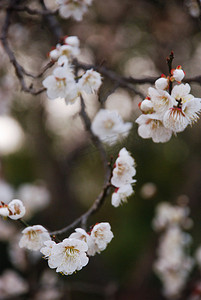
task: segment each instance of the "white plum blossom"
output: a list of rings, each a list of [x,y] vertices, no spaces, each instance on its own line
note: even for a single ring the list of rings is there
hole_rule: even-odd
[[[53,61],[57,61],[61,56],[64,56],[68,58],[68,59],[72,59],[72,58],[77,56],[80,52],[79,45],[79,40],[77,36],[67,36],[63,38],[63,44],[57,44],[56,47],[49,52],[49,56]]]
[[[65,65],[64,67],[58,67],[54,69],[53,74],[48,76],[42,83],[45,88],[47,88],[47,94],[48,98],[53,100],[59,97],[61,98],[65,98],[66,99],[68,95],[68,91],[73,88],[75,84],[74,77],[72,71],[69,67]]]
[[[27,281],[21,277],[18,273],[12,270],[8,269],[6,269],[0,277],[0,299],[4,300],[12,298],[12,299],[17,298],[19,296],[28,292],[29,288]]]
[[[8,204],[9,214],[9,218],[14,219],[12,220],[16,220],[22,218],[25,214],[26,210],[24,205],[22,201],[18,199],[14,199]]]
[[[111,230],[111,228],[110,224],[106,222],[102,222],[95,225],[91,231],[91,236],[94,241],[96,249],[96,252],[99,253],[104,250],[106,249],[108,242],[109,244],[114,236]]]
[[[115,163],[115,166],[113,170],[111,181],[112,185],[116,187],[121,187],[130,184],[134,183],[137,180],[135,180],[131,177],[135,176],[136,172],[135,166],[135,162],[131,155],[130,154],[126,149],[127,148],[122,148],[119,153],[118,157]]]
[[[81,240],[87,243],[88,247],[87,254],[90,256],[94,256],[96,252],[96,248],[95,243],[91,236],[91,233],[87,233],[84,229],[80,228],[76,228],[74,233],[72,233],[69,237],[69,238],[73,238]]]
[[[169,85],[169,81],[168,78],[162,77],[160,78],[155,81],[155,85],[156,89],[161,90],[165,90],[167,89]]]
[[[199,114],[201,111],[201,99],[199,98],[194,98],[182,104],[182,102],[176,102],[175,105],[165,112],[163,119],[163,123],[165,127],[175,132],[182,132],[189,124],[191,125],[198,120],[199,116]]]
[[[157,143],[161,142],[163,143],[169,141],[172,135],[185,130],[188,125],[191,125],[198,120],[201,109],[201,98],[196,98],[190,94],[190,84],[177,84],[172,89],[172,82],[176,81],[180,83],[185,74],[180,65],[176,68],[171,71],[172,76],[166,78],[164,75],[155,81],[155,88],[150,87],[148,90],[148,95],[145,100],[142,101],[139,106],[143,114],[137,118],[135,122],[139,124],[138,133],[142,138],[152,138],[153,141]]]
[[[44,258],[47,259],[50,257],[52,250],[53,246],[57,244],[55,242],[51,240],[48,240],[44,242],[44,245],[40,250],[41,253],[44,254]]]
[[[127,198],[133,194],[133,192],[134,192],[131,184],[126,184],[128,185],[124,185],[119,188],[118,187],[112,195],[112,199],[111,201],[113,206],[116,207],[117,207],[124,202],[127,202]]]
[[[161,238],[160,243],[158,250],[158,258],[154,265],[154,270],[161,280],[163,284],[163,292],[166,297],[171,299],[179,296],[181,292],[184,287],[194,263],[193,259],[187,254],[189,245],[191,241],[191,238],[189,234],[185,233],[177,226],[170,226]]]
[[[112,240],[113,236],[113,234],[111,230],[110,224],[102,222],[95,225],[89,233],[87,233],[84,229],[80,228],[76,228],[74,233],[73,233],[68,237],[80,240],[86,242],[88,247],[87,253],[89,256],[93,256],[97,253],[99,253],[105,249],[108,243]]]
[[[87,244],[83,241],[77,239],[71,238],[66,238],[61,242],[57,244],[53,244],[53,243],[46,244],[47,249],[44,247],[41,249],[43,254],[45,254],[48,259],[48,263],[49,267],[53,269],[56,268],[56,272],[61,272],[62,274],[69,275],[73,274],[74,272],[83,269],[81,268],[87,265],[89,260],[86,254],[88,248]]]
[[[4,217],[8,217],[9,215],[8,205],[3,204],[3,205],[0,206],[0,216]]]
[[[26,210],[21,200],[15,199],[12,200],[12,201],[7,204],[6,204],[2,202],[2,205],[0,205],[0,215],[4,217],[8,217],[14,220],[16,220],[22,218],[25,214]]]
[[[77,36],[68,36],[64,37],[64,43],[76,49],[79,49],[80,43],[80,42]]]
[[[91,128],[94,134],[98,136],[100,140],[107,144],[112,145],[119,141],[122,138],[127,136],[132,126],[132,123],[128,122],[124,123],[121,117],[118,113],[117,111],[112,111],[105,109],[100,109],[94,118],[92,124]]]
[[[164,114],[174,103],[174,98],[166,91],[157,89],[150,87],[148,90],[148,94],[153,104],[153,109],[156,114],[160,117],[162,118]]]
[[[177,66],[177,68],[172,70],[171,72],[172,76],[171,77],[171,81],[174,81],[175,80],[180,83],[183,79],[185,75],[185,72],[183,71],[181,66]]]
[[[50,236],[48,232],[43,226],[39,225],[33,225],[35,226],[30,226],[26,228],[22,231],[23,236],[21,238],[19,242],[19,246],[22,248],[26,248],[30,250],[36,250],[34,251],[40,250],[42,246],[43,246],[45,241],[51,240]]]
[[[174,225],[178,225],[183,226],[187,220],[189,213],[189,208],[186,206],[171,205],[170,203],[166,202],[160,202],[156,208],[156,212],[155,216],[153,220],[153,228],[158,231],[163,230],[168,227]]]
[[[145,139],[152,138],[152,140],[156,143],[162,142],[163,143],[169,141],[172,135],[172,130],[164,127],[163,121],[161,119],[158,115],[154,113],[155,114],[143,114],[138,117],[135,122],[139,125],[138,130],[138,135]]]
[[[190,94],[191,87],[190,86],[187,82],[186,84],[182,84],[174,86],[172,90],[171,95],[176,101],[180,101],[182,104],[193,99],[194,97],[194,96]]]
[[[88,70],[87,70],[85,74],[83,74],[81,78],[80,78],[78,83],[80,87],[80,90],[84,90],[86,93],[90,94],[98,91],[98,90],[102,83],[101,76],[100,74],[92,69]]]
[[[151,99],[147,99],[143,100],[140,104],[140,108],[143,113],[152,113],[153,111],[153,103],[149,100]]]
[[[56,47],[49,52],[48,55],[49,56],[51,60],[56,61],[57,61],[60,56],[60,46],[62,45],[58,44],[57,43]]]
[[[57,2],[59,5],[59,15],[60,13],[61,17],[66,18],[72,17],[73,18],[77,21],[81,21],[83,17],[83,14],[87,12],[88,6],[91,5],[92,1],[93,0],[57,0]]]

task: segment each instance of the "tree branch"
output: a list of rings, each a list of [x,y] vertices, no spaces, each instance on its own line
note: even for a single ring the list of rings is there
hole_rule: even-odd
[[[102,190],[90,208],[83,214],[73,222],[69,225],[60,230],[54,231],[49,234],[54,235],[60,235],[72,229],[73,229],[80,224],[85,225],[89,217],[96,212],[97,212],[102,205],[107,195],[108,191],[111,186],[111,182],[110,184],[112,173],[111,162],[108,162],[106,152],[99,138],[95,135],[93,133],[91,129],[91,122],[87,114],[85,109],[85,105],[83,97],[81,95],[81,106],[80,115],[84,123],[86,131],[90,134],[91,139],[98,150],[102,159],[103,164],[105,169],[105,177],[103,186]]]
[[[18,6],[13,6],[9,9],[21,12],[26,12],[31,15],[54,15],[58,13],[58,10],[52,11],[47,9],[41,10],[35,9],[31,9],[31,8],[27,6],[23,6],[17,5]]]
[[[29,74],[30,77],[31,75],[27,72],[26,72],[22,66],[17,61],[13,51],[11,49],[8,42],[8,32],[11,22],[12,9],[8,8],[7,7],[6,14],[6,15],[4,23],[2,27],[1,38],[0,38],[2,42],[3,47],[9,58],[11,63],[14,67],[17,78],[18,77],[21,87],[21,89],[25,92],[29,93],[33,95],[37,95],[41,93],[47,89],[43,88],[42,88],[38,90],[33,89],[32,85],[30,85],[30,87],[27,86],[24,78],[24,73],[25,75]],[[50,65],[49,63],[48,67]]]

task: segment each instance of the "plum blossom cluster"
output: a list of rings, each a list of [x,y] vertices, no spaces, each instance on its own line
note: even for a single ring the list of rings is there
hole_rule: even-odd
[[[53,49],[49,52],[49,56],[53,61],[57,61],[59,58],[60,57],[64,55],[69,59],[70,59],[77,56],[80,52],[80,47],[79,49],[80,43],[80,42],[77,36],[66,36],[61,39],[62,43],[58,43],[54,49]]]
[[[25,214],[26,210],[24,205],[23,204],[21,200],[17,199],[13,199],[12,201],[7,204],[1,202],[0,209],[0,215],[4,217],[9,217],[11,219],[16,220],[22,218]]]
[[[124,138],[128,136],[129,132],[132,127],[132,123],[128,122],[124,123],[121,117],[117,111],[110,110],[106,109],[100,109],[94,118],[92,124],[91,128],[94,134],[98,136],[102,142],[106,143],[104,144],[112,145],[116,143]]]
[[[136,180],[132,177],[136,175],[135,162],[133,158],[130,154],[126,149],[127,148],[122,148],[119,153],[118,157],[115,163],[113,171],[111,180],[111,184],[116,188],[114,193],[112,195],[112,206],[117,207],[128,200],[126,199],[134,193],[133,189],[132,184],[136,182]]]
[[[81,21],[83,17],[83,13],[84,14],[87,12],[88,8],[92,3],[92,0],[57,0],[57,2],[59,6],[59,12],[60,16],[66,19],[71,17],[77,21]]]
[[[75,232],[71,234],[68,238],[65,238],[62,242],[58,243],[52,240],[48,232],[43,226],[39,225],[32,226],[25,228],[22,232],[23,235],[20,240],[19,245],[22,248],[26,248],[30,250],[40,251],[48,261],[48,264],[51,269],[56,269],[56,271],[66,275],[70,275],[76,271],[80,270],[87,265],[89,260],[88,256],[93,256],[98,253],[106,249],[107,245],[112,239],[114,235],[113,234],[109,223],[103,222],[104,223],[99,223],[94,226],[88,234],[84,229],[80,228],[75,229]]]
[[[183,289],[188,278],[189,274],[192,269],[194,264],[194,260],[189,255],[189,248],[191,241],[191,236],[187,233],[182,230],[182,227],[186,227],[189,223],[189,209],[186,207],[173,206],[168,203],[164,202],[159,205],[156,210],[156,215],[153,221],[153,226],[157,231],[162,230],[164,231],[160,239],[157,253],[158,257],[154,265],[154,269],[156,273],[162,282],[163,286],[163,291],[164,295],[167,299],[171,299],[179,296]]]
[[[165,77],[163,74],[155,83],[155,88],[151,87],[148,90],[148,95],[145,100],[142,101],[139,106],[143,114],[136,119],[136,123],[139,125],[138,130],[138,134],[143,138],[152,138],[153,141],[157,143],[161,142],[163,143],[169,141],[172,135],[185,130],[188,125],[191,125],[198,120],[201,109],[201,98],[195,98],[190,92],[191,88],[189,84],[183,84],[181,82],[185,75],[183,69],[179,66],[171,71],[171,76]],[[172,88],[174,82],[178,83]]]
[[[81,76],[77,77],[74,73],[73,67],[71,63],[71,58],[78,54],[79,50],[79,40],[75,37],[68,37],[64,39],[65,44],[61,45],[57,45],[56,49],[52,50],[49,55],[50,55],[51,59],[56,61],[56,67],[53,71],[52,74],[45,78],[42,83],[47,90],[47,95],[49,99],[53,100],[57,98],[62,98],[66,100],[66,104],[71,104],[75,102],[80,96],[82,92],[86,92],[87,94],[91,94],[97,92],[102,83],[101,75],[97,72],[92,69],[88,70]]]

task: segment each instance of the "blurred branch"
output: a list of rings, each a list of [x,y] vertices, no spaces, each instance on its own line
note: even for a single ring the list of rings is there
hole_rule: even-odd
[[[26,71],[18,62],[13,51],[9,45],[8,40],[8,33],[11,22],[11,16],[14,11],[25,11],[31,14],[37,14],[42,15],[48,26],[51,31],[55,37],[57,43],[64,34],[61,27],[54,15],[53,14],[57,12],[52,12],[47,9],[45,4],[43,0],[40,0],[42,10],[31,9],[27,6],[17,5],[18,1],[16,0],[11,0],[9,4],[6,9],[6,15],[5,20],[2,27],[1,38],[2,44],[11,62],[14,67],[17,78],[18,77],[21,87],[22,91],[35,95],[40,94],[46,90],[45,88],[35,89],[33,87],[33,82],[28,86],[25,81],[25,76],[35,79],[41,78],[48,69],[54,65],[53,61],[48,62],[46,66],[36,75]],[[109,93],[109,94],[114,91],[119,87],[127,88],[144,99],[144,95],[136,89],[135,84],[145,84],[147,83],[154,84],[158,77],[153,77],[137,78],[122,76],[104,66],[100,65],[87,64],[80,62],[76,59],[73,59],[73,64],[77,70],[80,69],[87,70],[92,68],[97,71],[103,76],[109,79],[114,82],[114,87]],[[201,84],[201,75],[193,77],[182,80],[185,82],[195,82]],[[106,100],[105,96],[102,102]]]
[[[168,58],[167,56],[167,59],[166,59],[169,71],[169,78],[171,77],[172,65],[173,60],[174,58],[174,54],[172,50]],[[171,94],[172,88],[172,82],[173,81],[169,80],[169,94]]]
[[[85,109],[85,105],[83,97],[81,95],[81,106],[80,115],[84,123],[86,131],[88,132],[91,138],[91,139],[98,150],[102,159],[103,164],[105,169],[105,175],[104,184],[102,190],[96,199],[91,207],[83,214],[73,222],[69,225],[60,230],[55,231],[50,233],[52,235],[59,235],[64,233],[72,229],[73,229],[80,224],[84,227],[89,217],[96,212],[97,212],[102,205],[107,195],[108,191],[111,186],[110,180],[111,180],[112,173],[111,162],[108,162],[106,152],[99,138],[95,135],[93,133],[91,129],[91,122],[87,114]]]
[[[37,95],[45,91],[45,87],[37,90],[33,89],[32,84],[28,87],[25,82],[24,75],[29,76],[34,78],[41,77],[43,74],[52,64],[51,62],[46,66],[45,66],[43,70],[39,75],[40,76],[35,76],[28,73],[18,62],[14,54],[14,53],[10,47],[8,41],[8,32],[11,22],[12,10],[13,9],[9,7],[6,11],[6,15],[5,20],[2,27],[1,36],[0,38],[5,51],[7,54],[9,58],[11,63],[14,67],[17,78],[18,77],[21,87],[22,90],[33,95]],[[10,1],[11,6],[12,8],[12,3],[16,1]]]
[[[10,7],[10,9],[21,12],[22,11],[29,13],[27,14],[36,15],[52,15],[57,14],[58,10],[52,11],[47,9],[41,10],[35,9],[31,9],[31,8],[27,6],[23,6],[17,5],[18,6],[14,6]]]
[[[74,59],[73,62],[74,66],[78,69],[82,69],[86,71],[87,70],[92,69],[99,72],[102,75],[108,78],[116,83],[116,87],[118,84],[118,87],[123,87],[127,88],[131,90],[136,94],[140,95],[143,99],[144,96],[141,92],[137,91],[135,87],[131,84],[135,83],[148,83],[146,82],[154,83],[154,80],[151,78],[147,78],[148,81],[142,82],[142,79],[135,79],[131,77],[127,77],[121,76],[114,72],[108,69],[104,66],[98,66],[90,64],[87,64],[80,62],[76,59]]]
[[[199,20],[201,20],[201,4],[200,0],[197,0],[197,4],[199,8],[199,13],[200,11],[199,16]]]
[[[54,35],[56,39],[56,43],[58,43],[61,37],[65,35],[64,34],[61,27],[59,23],[55,17],[54,15],[46,14],[48,15],[43,15],[43,17],[47,23],[49,28],[50,28],[51,31]],[[44,0],[40,0],[41,5],[44,11],[48,11],[44,2]]]

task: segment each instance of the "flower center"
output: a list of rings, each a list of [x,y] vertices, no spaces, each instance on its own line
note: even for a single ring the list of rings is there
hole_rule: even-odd
[[[65,253],[67,257],[72,257],[79,253],[79,250],[74,248],[74,246],[69,246],[65,248]]]
[[[172,106],[175,108],[183,109],[182,108],[182,100],[181,97],[178,101],[176,98],[177,104],[178,102],[177,106]]]
[[[104,127],[107,129],[112,129],[112,127],[113,127],[115,123],[114,124],[113,120],[109,119],[105,121],[104,122]]]
[[[32,230],[27,233],[28,235],[28,239],[30,240],[34,240],[36,236],[37,235],[35,231]]]
[[[66,78],[63,78],[55,77],[56,81],[56,84],[58,88],[61,88],[66,86]]]
[[[125,167],[122,163],[118,163],[117,175],[120,176],[124,174],[122,173],[124,173],[126,168]]]

